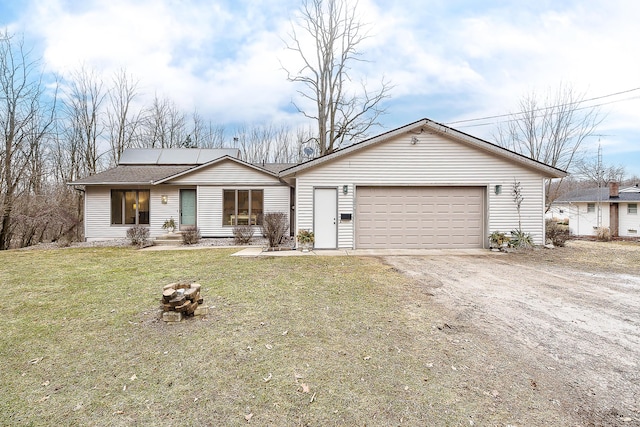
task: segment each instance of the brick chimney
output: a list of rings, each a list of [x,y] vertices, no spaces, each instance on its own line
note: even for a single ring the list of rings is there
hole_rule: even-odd
[[[612,198],[618,198],[619,196],[619,183],[617,182],[609,182],[609,197]]]

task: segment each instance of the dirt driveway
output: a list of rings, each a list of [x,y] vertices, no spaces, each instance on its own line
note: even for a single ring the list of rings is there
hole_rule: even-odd
[[[416,285],[426,289],[442,321],[441,328],[460,329],[489,345],[501,361],[512,360],[512,372],[525,371],[531,376],[531,385],[544,393],[580,426],[640,426],[640,273],[640,245],[609,246],[592,242],[574,242],[563,248],[541,251],[534,253],[476,257],[455,256],[385,257],[385,261],[413,279]],[[611,257],[608,263],[602,257]],[[490,353],[481,356],[492,358]]]

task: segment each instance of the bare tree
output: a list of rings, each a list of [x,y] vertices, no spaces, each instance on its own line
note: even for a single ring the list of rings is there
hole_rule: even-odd
[[[582,148],[585,140],[595,135],[602,118],[597,107],[585,107],[584,102],[584,95],[577,93],[571,86],[562,85],[554,92],[550,91],[542,102],[534,91],[521,98],[519,111],[511,115],[510,119],[498,127],[495,137],[499,145],[551,166],[564,170],[571,170],[575,163],[582,155]],[[547,181],[546,202],[547,207],[556,199],[563,179],[553,182]]]
[[[138,83],[123,69],[116,73],[113,79],[113,87],[109,92],[109,108],[107,112],[107,121],[106,126],[109,132],[110,152],[111,164],[117,164],[124,149],[132,146],[136,133],[141,121],[141,111],[133,111],[132,104],[137,96]]]
[[[286,69],[289,81],[299,83],[303,88],[298,91],[304,102],[311,101],[316,105],[313,111],[307,110],[300,104],[294,104],[300,113],[317,122],[317,147],[320,155],[330,153],[341,146],[345,140],[356,141],[365,137],[371,127],[379,124],[377,120],[385,111],[381,102],[389,96],[391,85],[382,78],[379,90],[370,91],[363,80],[358,91],[352,87],[349,73],[354,62],[362,61],[361,54],[358,49],[367,36],[365,25],[358,20],[356,9],[357,3],[351,8],[346,0],[305,0],[300,11],[301,15],[297,26],[293,24],[286,48],[297,53],[301,58],[303,65],[297,73]],[[309,36],[315,44],[313,47],[307,47],[305,40]]]
[[[273,138],[273,128],[269,125],[242,125],[237,128],[236,135],[233,140],[235,145],[240,151],[240,158],[251,163],[261,163],[268,162],[270,154],[272,150],[271,146]]]
[[[233,140],[232,147],[240,150],[240,158],[248,162],[257,164],[272,163],[293,163],[308,159],[310,157],[303,153],[303,148],[309,139],[309,132],[302,129],[293,131],[288,127],[284,125],[278,126],[271,124],[264,124],[262,125],[243,125],[237,128]]]
[[[220,148],[224,147],[225,142],[224,138],[225,130],[224,126],[218,125],[214,125],[211,121],[207,122],[205,120],[196,109],[191,116],[191,132],[189,133],[189,137],[194,147],[207,148]]]
[[[623,185],[629,186],[633,186],[640,187],[640,176],[636,175],[634,175],[622,182]]]
[[[6,31],[0,34],[0,127],[3,139],[0,155],[0,250],[8,249],[11,245],[13,224],[12,217],[15,202],[21,183],[25,187],[25,176],[33,165],[34,157],[42,155],[42,143],[54,120],[55,96],[47,102],[41,73],[37,70],[38,62],[30,59],[30,52],[25,50],[23,40],[17,40]],[[26,183],[26,190],[32,187],[27,176]]]
[[[145,115],[141,132],[140,142],[143,147],[154,148],[178,148],[184,146],[188,136],[186,129],[186,117],[184,113],[180,111],[174,102],[166,98],[160,99],[156,94],[152,105],[148,110]]]
[[[103,103],[107,95],[104,84],[95,71],[83,67],[71,74],[71,78],[64,101],[66,118],[65,135],[68,139],[70,151],[79,156],[78,164],[83,174],[93,175],[99,171],[99,157],[98,144],[104,130],[103,113],[104,115]]]
[[[575,173],[573,174],[590,184],[602,187],[607,185],[608,182],[616,182],[620,183],[624,181],[626,173],[625,167],[621,165],[603,164],[599,162],[597,158],[583,158],[576,162],[574,169]]]

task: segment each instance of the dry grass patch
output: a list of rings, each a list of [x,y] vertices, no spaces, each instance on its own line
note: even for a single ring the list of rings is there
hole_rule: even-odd
[[[517,261],[533,262],[553,266],[569,266],[583,270],[609,272],[623,274],[640,274],[640,242],[622,241],[613,241],[605,242],[581,240],[569,240],[564,247],[557,247],[551,250],[545,249],[538,249],[531,251],[521,251],[509,255]]]
[[[500,366],[467,361],[469,353],[481,354],[486,350],[470,336],[440,330],[442,320],[429,309],[429,295],[390,267],[373,258],[337,257],[294,257],[242,259],[231,257],[232,249],[148,252],[117,247],[0,253],[2,288],[0,292],[0,309],[2,313],[0,352],[1,370],[0,425],[8,425],[374,425],[469,425],[471,421],[495,425],[505,420],[538,420],[535,409],[549,404],[531,390],[525,377],[512,391],[495,391],[492,376],[500,375]],[[192,280],[200,282],[205,305],[213,307],[209,316],[172,325],[156,320],[162,285],[177,280]],[[466,379],[471,372],[484,378],[480,384]]]

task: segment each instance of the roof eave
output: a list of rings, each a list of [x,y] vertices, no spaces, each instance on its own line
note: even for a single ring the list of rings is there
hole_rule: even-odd
[[[426,126],[435,132],[453,137],[479,149],[484,150],[516,162],[524,166],[541,172],[549,178],[562,178],[568,175],[566,171],[553,167],[541,162],[537,161],[515,152],[491,143],[487,141],[477,138],[460,131],[430,120],[427,120]]]
[[[477,148],[516,162],[526,167],[537,171],[549,178],[562,178],[568,175],[566,171],[550,166],[473,136],[469,135],[428,119],[422,119],[417,121],[361,142],[352,145],[315,159],[310,160],[299,165],[281,171],[280,176],[284,178],[295,176],[297,173],[320,165],[351,153],[390,139],[416,129],[428,129],[434,132],[454,138],[460,141]]]
[[[153,181],[138,182],[128,181],[126,182],[72,182],[65,184],[72,186],[130,186],[134,185],[136,186],[147,185],[147,186],[151,185],[155,185]]]

